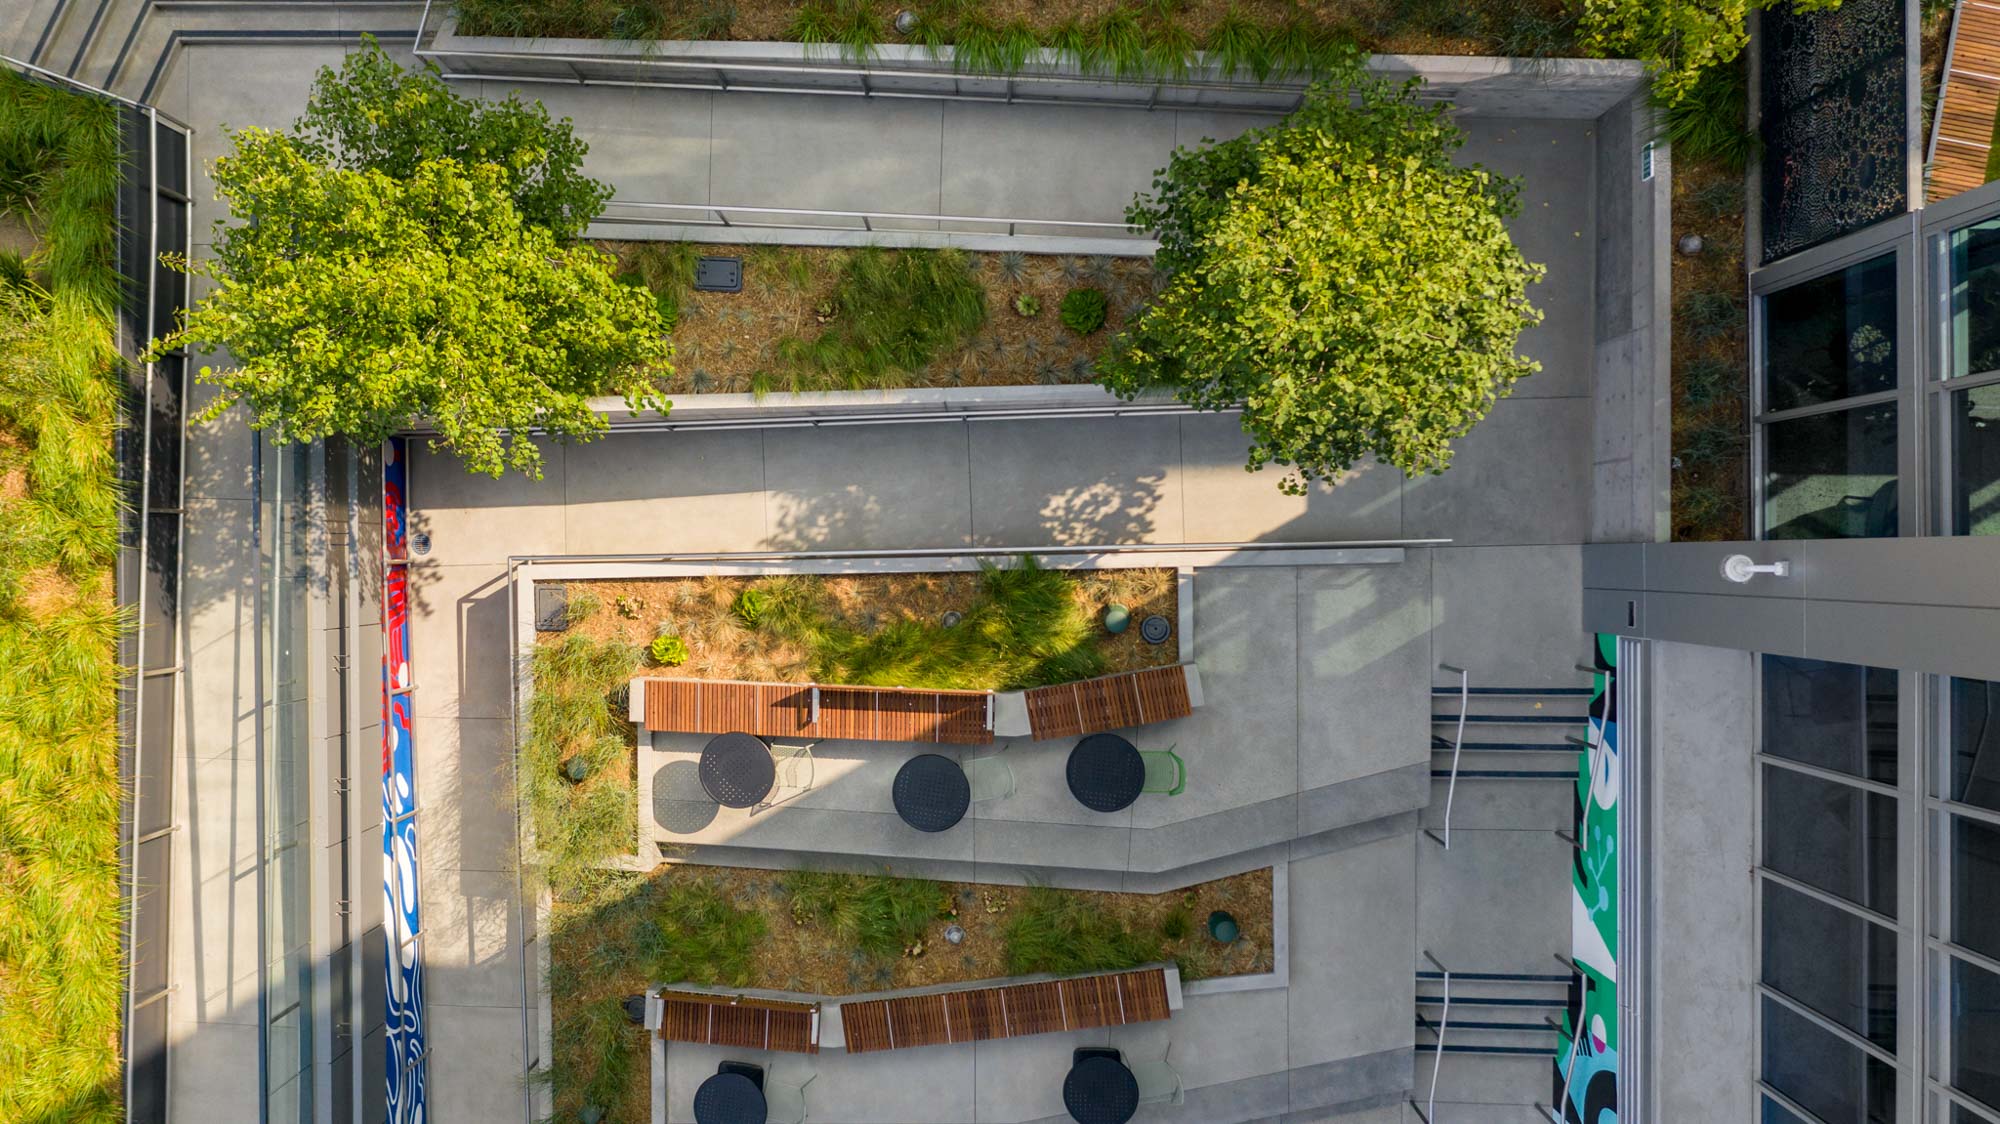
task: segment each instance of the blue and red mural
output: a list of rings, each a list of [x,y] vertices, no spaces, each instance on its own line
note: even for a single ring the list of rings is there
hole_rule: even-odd
[[[1559,1105],[1564,1124],[1615,1124],[1619,1117],[1617,960],[1619,943],[1620,782],[1619,697],[1616,636],[1601,633],[1595,637],[1595,672],[1588,721],[1588,746],[1579,756],[1571,832],[1577,842],[1572,869],[1572,959],[1575,965],[1552,1073],[1552,1103]]]
[[[384,580],[382,597],[384,652],[382,679],[384,709],[382,775],[386,964],[387,1119],[393,1124],[422,1124],[426,1119],[426,1050],[423,1011],[423,975],[418,936],[421,932],[413,771],[411,654],[408,593],[407,484],[407,443],[393,438],[384,446]]]

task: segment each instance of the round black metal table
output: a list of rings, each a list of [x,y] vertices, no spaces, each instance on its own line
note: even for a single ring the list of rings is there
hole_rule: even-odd
[[[692,1107],[697,1124],[766,1124],[768,1110],[764,1094],[748,1077],[738,1073],[719,1073],[709,1077],[697,1090]]]
[[[970,799],[969,783],[962,768],[952,759],[936,754],[924,754],[909,759],[900,769],[893,784],[892,797],[898,815],[909,825],[921,831],[936,832],[947,830],[960,822],[969,807]]]
[[[1137,799],[1144,785],[1145,767],[1138,750],[1128,741],[1114,734],[1099,733],[1090,735],[1079,741],[1068,759],[1066,774],[1069,788],[1078,801],[1095,812],[1115,812],[1127,808]]]
[[[775,761],[768,746],[761,739],[746,733],[724,733],[710,740],[702,751],[698,771],[701,785],[710,797],[723,806],[734,808],[751,808],[770,794],[775,782],[776,772]]]
[[[1072,1119],[1082,1124],[1126,1124],[1136,1112],[1139,1096],[1138,1085],[1132,1072],[1122,1063],[1107,1057],[1086,1057],[1072,1066],[1064,1082],[1063,1091],[1064,1104]]]

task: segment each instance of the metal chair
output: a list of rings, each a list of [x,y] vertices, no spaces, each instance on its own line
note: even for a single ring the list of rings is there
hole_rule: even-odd
[[[1160,751],[1141,751],[1140,755],[1145,765],[1145,776],[1141,792],[1169,795],[1179,795],[1184,791],[1186,782],[1186,767],[1184,762],[1174,751],[1174,745]]]
[[[767,1107],[767,1124],[803,1124],[806,1115],[805,1088],[817,1078],[816,1072],[798,1084],[781,1082],[775,1079],[764,1088]]]
[[[762,1091],[765,1084],[765,1071],[761,1065],[725,1060],[718,1065],[716,1073],[721,1074],[736,1074],[747,1078]]]
[[[1171,1043],[1160,1061],[1136,1061],[1127,1064],[1139,1087],[1139,1100],[1141,1104],[1158,1103],[1181,1105],[1186,1101],[1181,1077],[1178,1072],[1167,1060],[1171,1053]]]
[[[1073,1049],[1072,1062],[1073,1066],[1091,1058],[1102,1057],[1123,1064],[1123,1059],[1121,1051],[1112,1047],[1102,1047],[1084,1046]]]
[[[961,765],[970,789],[970,800],[975,803],[1004,798],[1013,795],[1016,790],[1016,778],[1010,766],[996,755],[966,761]]]
[[[771,794],[756,806],[753,812],[767,809],[812,789],[814,781],[815,763],[812,752],[815,741],[804,743],[785,743],[769,742],[775,765],[775,779]]]

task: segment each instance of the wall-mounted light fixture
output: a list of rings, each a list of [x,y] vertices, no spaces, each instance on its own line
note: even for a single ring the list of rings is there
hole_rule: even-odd
[[[1790,571],[1789,562],[1783,560],[1762,564],[1755,563],[1748,555],[1737,554],[1727,557],[1723,562],[1721,568],[1722,575],[1731,582],[1747,584],[1755,575],[1766,574],[1781,578],[1788,577]]]

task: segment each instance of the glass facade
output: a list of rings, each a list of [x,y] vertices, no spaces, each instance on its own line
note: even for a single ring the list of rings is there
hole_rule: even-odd
[[[311,477],[311,446],[260,444],[265,579],[263,593],[266,633],[262,727],[263,793],[261,835],[264,842],[265,1086],[270,1124],[310,1124],[313,1118],[314,1007],[311,920],[315,892],[311,884],[310,847],[308,694],[310,669],[308,611],[314,543],[306,485]]]
[[[1948,394],[1946,398],[1951,451],[1951,533],[1963,535],[2000,535],[2000,382]]]
[[[2000,682],[1953,677],[1940,683],[1936,710],[1938,763],[1931,808],[1937,846],[1928,871],[1937,887],[1929,929],[1933,994],[1941,996],[1928,1055],[1931,1077],[1949,1089],[1949,1121],[2000,1122],[2000,782],[2000,732],[1992,727],[2000,697]],[[1966,1105],[1979,1105],[1985,1115]]]
[[[1898,742],[1902,700],[1897,673],[1879,668],[1766,655],[1760,666],[1759,783],[1762,813],[1758,876],[1759,1075],[1764,1085],[1762,1116],[1768,1121],[1811,1119],[1830,1124],[1887,1124],[1898,1120],[1900,1025],[1902,848],[1899,841],[1901,755]],[[1804,1118],[1777,1098],[1811,1115]]]
[[[1764,411],[1781,412],[1891,390],[1896,386],[1898,297],[1894,254],[1886,254],[1854,266],[1786,288],[1765,298],[1763,325]]]

